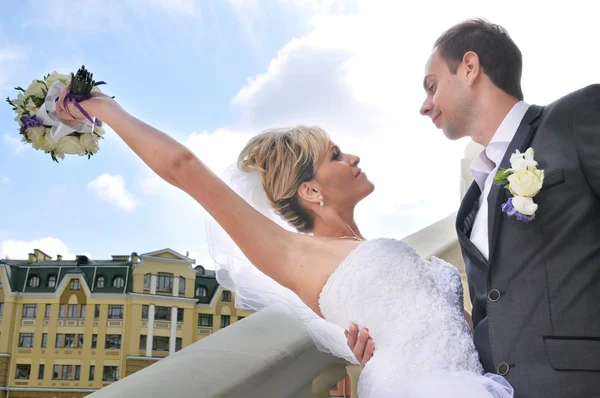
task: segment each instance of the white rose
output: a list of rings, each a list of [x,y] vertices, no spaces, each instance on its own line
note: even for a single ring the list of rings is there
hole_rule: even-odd
[[[93,134],[86,134],[88,133],[81,135],[80,140],[81,144],[85,150],[86,151],[90,153],[95,154],[99,149],[98,143],[99,137]]]
[[[544,176],[544,171],[534,170],[535,171],[523,170],[515,170],[508,178],[510,192],[515,196],[529,197],[530,198],[536,195],[542,187]]]
[[[95,124],[94,125],[94,133],[99,134],[97,135],[101,136],[105,134],[105,131],[103,127],[100,127]]]
[[[54,70],[46,80],[46,84],[47,84],[49,88],[54,83],[57,81],[61,81],[64,85],[67,85],[70,79],[70,75],[68,75],[60,74],[55,71]]]
[[[534,203],[532,198],[526,197],[516,196],[512,198],[512,204],[516,211],[522,214],[531,216],[537,211],[538,205]]]
[[[512,153],[510,160],[512,170],[531,170],[537,167],[538,163],[534,159],[534,150],[530,147],[525,153],[521,153],[518,149],[513,155]]]
[[[62,153],[66,154],[81,155],[85,155],[85,150],[81,144],[79,137],[75,136],[64,136],[58,143],[57,150]]]
[[[27,133],[28,140],[30,141],[33,147],[37,150],[41,149],[42,147],[42,143],[44,139],[44,135],[46,131],[45,127],[41,126],[37,127],[36,127],[28,129],[26,133]]]
[[[57,148],[57,144],[51,137],[50,132],[50,128],[46,128],[46,132],[41,143],[41,147],[44,151],[49,152],[53,151]]]
[[[26,89],[25,94],[25,96],[34,96],[39,98],[44,99],[46,94],[45,93],[46,88],[44,84],[39,82],[35,80],[33,80],[30,86]]]

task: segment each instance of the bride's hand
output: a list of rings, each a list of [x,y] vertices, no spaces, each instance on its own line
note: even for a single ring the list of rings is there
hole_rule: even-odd
[[[68,93],[69,85],[61,90],[60,94],[56,102],[56,114],[58,119],[63,123],[72,126],[77,124],[86,119],[85,115],[70,101],[67,102],[65,107],[64,99]],[[103,93],[96,91],[90,92],[91,98],[78,103],[91,117],[96,117],[98,107],[108,103],[116,103],[111,97]]]

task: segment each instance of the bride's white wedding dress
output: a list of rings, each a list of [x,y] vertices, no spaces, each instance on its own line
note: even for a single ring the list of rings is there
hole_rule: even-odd
[[[375,354],[362,371],[358,386],[359,398],[417,397],[422,398],[441,397],[472,398],[513,396],[512,388],[500,375],[484,375],[463,310],[463,291],[460,274],[456,268],[436,257],[430,262],[424,261],[410,246],[401,241],[390,239],[376,239],[361,243],[340,265],[328,280],[320,295],[320,308],[324,318],[346,329],[351,322],[367,327],[376,347]]]
[[[318,349],[357,364],[356,358],[348,347],[344,331],[353,321],[360,327],[367,327],[375,345],[375,353],[363,370],[359,379],[358,392],[360,398],[511,398],[515,394],[508,383],[502,376],[484,373],[474,346],[470,329],[464,317],[463,291],[460,274],[456,268],[440,259],[433,258],[431,262],[425,261],[406,243],[392,239],[375,239],[362,242],[347,257],[330,277],[320,293],[319,304],[324,320],[302,302],[295,293],[279,284],[252,265],[226,233],[213,219],[209,218],[207,225],[207,236],[210,252],[215,262],[217,280],[223,286],[235,292],[235,304],[238,308],[268,311],[284,311],[303,320],[306,328]],[[244,173],[232,165],[223,177],[225,182],[257,210],[284,228],[295,231],[273,211],[265,197],[260,178],[256,173]]]

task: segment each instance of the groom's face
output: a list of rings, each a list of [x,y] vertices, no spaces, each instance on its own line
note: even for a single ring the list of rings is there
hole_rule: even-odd
[[[445,136],[451,140],[455,140],[465,136],[467,118],[469,113],[469,95],[468,90],[461,79],[460,67],[457,73],[451,73],[447,63],[436,51],[431,56],[427,63],[423,83],[423,87],[426,93],[426,97],[420,109],[421,114],[429,117],[437,128],[442,130]]]

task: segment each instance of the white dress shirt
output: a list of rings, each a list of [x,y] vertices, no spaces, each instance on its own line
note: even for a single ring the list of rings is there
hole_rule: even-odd
[[[524,116],[530,105],[522,101],[516,103],[500,125],[486,148],[479,153],[472,163],[470,168],[472,174],[482,193],[479,202],[479,209],[476,215],[470,237],[470,239],[486,259],[489,259],[488,212],[488,205],[487,198],[493,183],[493,179],[504,156]]]

